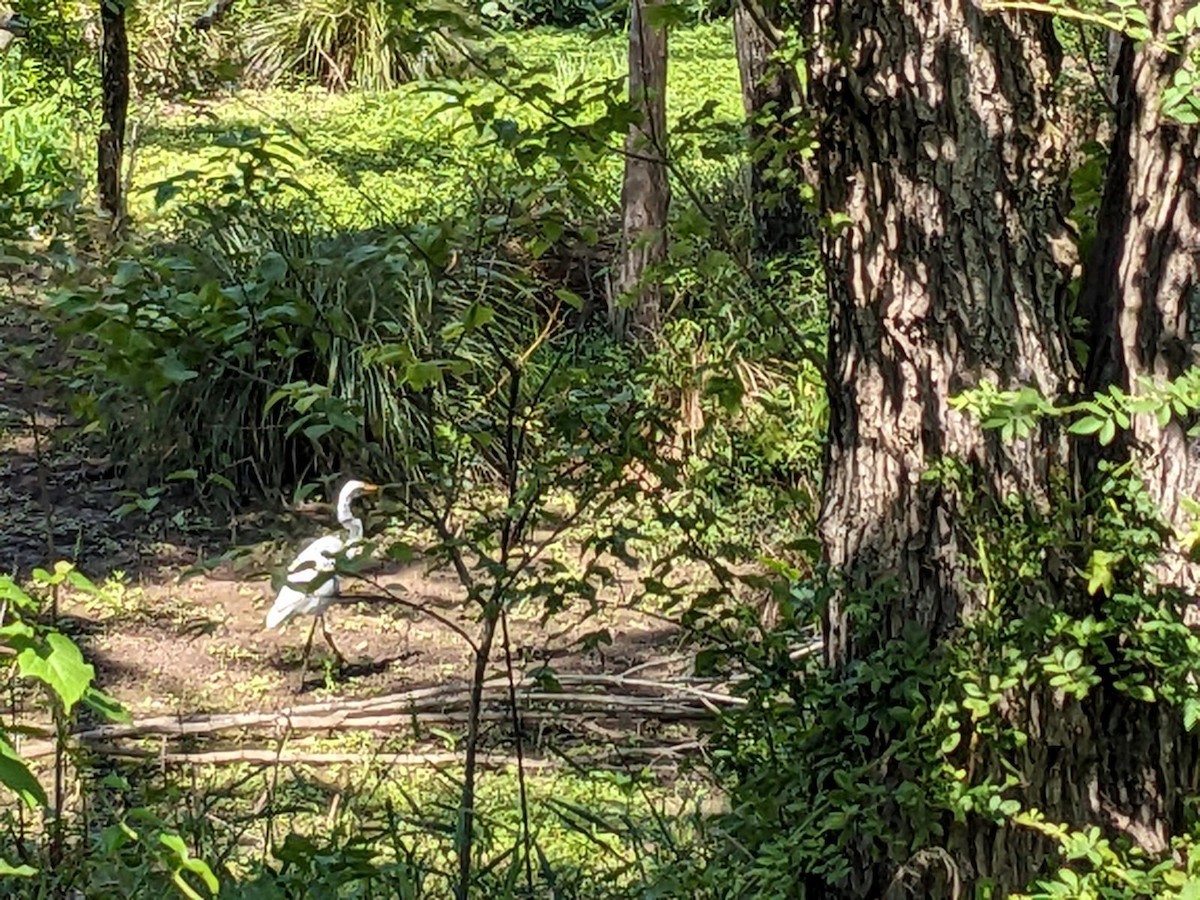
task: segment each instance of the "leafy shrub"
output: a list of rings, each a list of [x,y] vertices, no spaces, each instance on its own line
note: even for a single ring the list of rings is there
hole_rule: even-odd
[[[207,96],[238,79],[243,65],[242,50],[238,36],[249,20],[249,14],[236,3],[212,29],[196,31],[192,23],[211,5],[205,0],[142,0],[130,5],[127,25],[130,35],[131,77],[139,93],[167,97]]]
[[[99,278],[60,292],[52,305],[84,362],[76,383],[85,416],[108,427],[122,459],[158,479],[179,470],[224,487],[272,492],[303,479],[318,464],[325,470],[369,452],[393,463],[393,475],[400,476],[405,449],[436,438],[422,431],[413,407],[434,402],[452,383],[461,396],[471,396],[472,359],[490,358],[492,341],[520,349],[537,335],[539,286],[501,258],[460,264],[463,275],[443,276],[455,257],[456,224],[345,234],[325,232],[271,198],[282,179],[262,179],[274,159],[252,135],[234,146],[243,157],[228,181],[163,184],[164,195],[182,189],[190,198],[178,210],[186,238],[139,249],[137,255],[116,259]]]
[[[913,625],[840,671],[831,671],[812,655],[799,654],[833,591],[839,591],[855,628],[886,614],[892,591],[885,582],[855,593],[823,574],[795,580],[774,630],[748,628],[742,642],[708,654],[710,666],[746,671],[747,705],[725,716],[713,750],[731,793],[731,811],[709,823],[711,855],[688,864],[684,881],[693,890],[720,883],[739,896],[784,896],[799,882],[812,895],[860,891],[864,866],[877,866],[875,885],[922,880],[925,861],[949,866],[964,823],[984,847],[1001,828],[1032,832],[1043,840],[1039,852],[1061,855],[1060,868],[1043,873],[1024,897],[1187,897],[1200,883],[1195,871],[1196,832],[1187,830],[1175,843],[1176,856],[1145,853],[1092,827],[1046,821],[1037,791],[1048,765],[1036,734],[1027,733],[1020,709],[1034,696],[1050,721],[1067,721],[1090,703],[1102,685],[1136,716],[1154,715],[1155,728],[1178,728],[1180,741],[1191,741],[1200,716],[1200,689],[1193,676],[1200,639],[1182,616],[1190,600],[1157,585],[1152,575],[1167,530],[1138,477],[1128,466],[1100,466],[1085,509],[1065,487],[1042,508],[1020,496],[996,500],[975,489],[970,467],[948,459],[926,473],[963,497],[963,544],[972,548],[969,579],[986,601],[931,653],[929,636]],[[1113,440],[1126,404],[1175,416],[1200,407],[1195,378],[1188,376],[1150,396],[1106,394],[1067,408],[1033,403],[1025,392],[974,391],[957,402],[1011,440],[1040,415],[1077,415],[1075,430]]]
[[[54,93],[42,97],[13,83],[28,74],[28,66],[7,70],[0,61],[0,238],[21,239],[28,226],[45,226],[56,212],[73,204],[83,175],[74,165],[77,127],[70,117],[70,86],[62,85]]]

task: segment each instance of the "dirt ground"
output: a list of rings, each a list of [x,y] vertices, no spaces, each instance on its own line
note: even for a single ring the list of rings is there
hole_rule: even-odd
[[[109,460],[89,456],[87,444],[68,439],[59,398],[47,397],[26,384],[13,354],[0,354],[0,568],[22,576],[57,559],[77,560],[81,571],[99,583],[109,582],[98,598],[69,593],[60,598],[60,625],[77,639],[97,671],[97,682],[136,714],[268,710],[321,698],[370,695],[470,678],[470,650],[461,637],[432,618],[381,598],[335,607],[328,615],[330,630],[350,665],[338,672],[325,665],[332,657],[317,633],[303,693],[300,697],[299,662],[312,619],[302,617],[278,631],[265,631],[262,622],[273,595],[268,573],[282,568],[304,541],[328,528],[329,512],[290,521],[290,535],[260,542],[253,566],[240,572],[228,565],[206,574],[180,578],[191,566],[229,550],[234,540],[213,528],[190,527],[199,517],[186,517],[181,528],[161,512],[119,520],[113,512],[123,501],[121,485]],[[614,591],[604,612],[583,622],[564,615],[543,627],[535,609],[514,610],[510,623],[511,644],[517,667],[547,660],[559,672],[615,673],[677,652],[680,637],[676,628],[658,618],[621,608],[621,593]],[[374,576],[409,603],[427,605],[475,635],[479,627],[462,603],[463,592],[452,576],[415,566]],[[0,322],[0,344],[13,347],[46,339],[24,321],[14,321],[10,310]],[[578,637],[606,627],[613,641],[598,651],[581,649]],[[374,589],[347,583],[347,593]],[[498,648],[494,665],[504,660]]]

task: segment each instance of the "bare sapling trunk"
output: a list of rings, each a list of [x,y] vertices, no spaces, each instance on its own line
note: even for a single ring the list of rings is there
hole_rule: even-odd
[[[97,174],[98,208],[110,221],[110,232],[115,233],[121,228],[124,215],[122,177],[128,105],[130,94],[129,69],[129,51],[126,27],[126,13],[125,0],[101,0],[100,8],[102,32],[101,55],[102,116],[98,142]]]
[[[638,122],[631,126],[625,142],[625,167],[622,194],[623,231],[616,304],[611,312],[616,332],[648,343],[656,339],[661,321],[663,300],[661,286],[655,281],[651,269],[666,259],[670,191],[667,154],[666,99],[668,40],[666,25],[654,25],[654,11],[663,0],[632,0],[629,39],[629,97],[639,114]]]

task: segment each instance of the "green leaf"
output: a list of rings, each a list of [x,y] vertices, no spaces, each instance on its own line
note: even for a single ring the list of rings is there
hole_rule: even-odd
[[[1085,416],[1070,425],[1069,431],[1074,434],[1083,435],[1096,434],[1105,424],[1105,420],[1100,419],[1093,416]]]
[[[1188,731],[1192,731],[1200,720],[1200,701],[1189,697],[1184,703],[1183,710],[1185,727]]]
[[[28,865],[19,865],[15,866],[4,859],[0,857],[0,877],[30,877],[37,874],[38,870]]]
[[[173,352],[159,359],[159,368],[165,378],[174,383],[182,383],[197,377],[199,373],[186,367]]]
[[[128,723],[132,721],[130,714],[117,700],[106,693],[90,685],[82,697],[81,702],[109,722]]]
[[[421,390],[428,386],[441,381],[442,375],[442,368],[438,363],[430,361],[418,361],[410,364],[405,368],[404,380],[415,390]]]
[[[492,322],[495,318],[495,312],[493,308],[476,302],[469,306],[464,316],[463,323],[465,332],[471,332]]]
[[[274,251],[267,251],[259,262],[259,272],[263,281],[270,283],[276,283],[281,282],[288,270],[288,264],[282,255]]]
[[[216,895],[220,889],[219,881],[206,862],[193,857],[189,857],[181,862],[182,868],[199,876],[212,895]]]
[[[48,802],[45,792],[24,761],[4,738],[0,736],[0,784],[15,792],[30,807],[45,806]]]
[[[1107,446],[1112,442],[1116,434],[1116,422],[1110,418],[1104,422],[1098,434],[1098,438],[1102,446]]]
[[[64,635],[52,631],[41,646],[27,646],[19,652],[17,658],[19,670],[24,677],[35,678],[44,681],[61,699],[67,712],[83,697],[94,677],[94,668],[85,661],[77,645]]]
[[[553,292],[557,299],[576,310],[582,310],[584,303],[583,299],[577,294],[567,289],[558,289]]]

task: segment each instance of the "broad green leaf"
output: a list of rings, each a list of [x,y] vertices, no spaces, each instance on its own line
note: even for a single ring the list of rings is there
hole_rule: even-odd
[[[0,579],[0,601],[12,603],[14,607],[21,609],[30,609],[36,607],[36,601],[13,580],[11,576],[3,575]]]
[[[30,877],[36,874],[38,870],[28,865],[13,865],[3,858],[0,858],[0,877]]]
[[[287,272],[288,266],[286,261],[282,255],[274,251],[269,251],[264,254],[259,263],[259,272],[263,280],[269,283],[277,283],[283,279]]]
[[[117,700],[106,693],[90,685],[82,697],[81,702],[108,721],[120,723],[128,723],[132,721],[130,714]]]
[[[159,359],[159,368],[165,378],[174,383],[182,383],[198,377],[199,373],[186,367],[174,353],[170,353]]]
[[[491,323],[495,318],[495,312],[493,308],[479,303],[472,303],[468,308],[464,316],[463,325],[466,332],[470,332]]]
[[[41,646],[27,646],[18,653],[18,668],[23,676],[42,680],[59,696],[67,713],[83,697],[94,676],[94,668],[85,661],[77,645],[64,635],[52,631]]]
[[[0,784],[14,792],[30,807],[45,806],[48,802],[45,792],[24,761],[4,738],[0,736]]]

